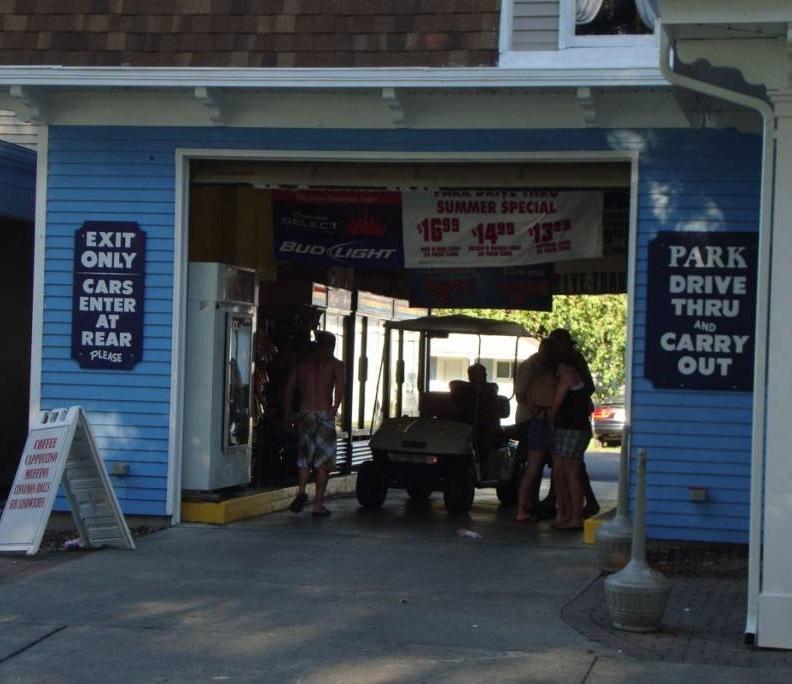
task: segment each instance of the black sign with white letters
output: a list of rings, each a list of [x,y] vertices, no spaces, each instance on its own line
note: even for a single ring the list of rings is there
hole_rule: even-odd
[[[72,358],[77,360],[81,368],[129,370],[142,359],[143,339],[143,305],[144,301],[146,236],[137,223],[91,221],[84,224],[75,234],[75,250],[72,319]]]
[[[752,391],[753,386],[753,369],[756,292],[757,234],[741,232],[661,232],[649,243],[645,375],[657,388]]]

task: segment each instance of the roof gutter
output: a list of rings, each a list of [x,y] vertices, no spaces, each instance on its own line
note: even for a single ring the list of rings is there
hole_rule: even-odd
[[[367,88],[472,89],[583,87],[653,87],[667,85],[657,68],[569,69],[540,68],[460,67],[441,68],[419,67],[404,68],[388,67],[366,68],[236,68],[192,67],[74,67],[52,66],[0,66],[0,86],[84,88],[197,88],[318,90]]]
[[[739,105],[758,112],[763,121],[762,184],[760,206],[757,287],[756,338],[754,363],[755,373],[752,423],[753,427],[750,502],[748,600],[745,634],[746,640],[752,642],[756,634],[758,597],[761,580],[761,550],[765,432],[769,306],[772,240],[772,208],[774,196],[775,138],[775,114],[770,104],[764,100],[673,72],[671,60],[671,45],[667,27],[660,26],[660,69],[665,78],[674,85]]]

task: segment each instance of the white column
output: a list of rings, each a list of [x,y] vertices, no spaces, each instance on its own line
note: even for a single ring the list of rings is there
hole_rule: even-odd
[[[792,648],[792,428],[792,328],[792,193],[792,90],[772,96],[776,112],[777,140],[769,313],[765,467],[764,482],[763,546],[761,584],[758,609],[757,642],[760,647]]]

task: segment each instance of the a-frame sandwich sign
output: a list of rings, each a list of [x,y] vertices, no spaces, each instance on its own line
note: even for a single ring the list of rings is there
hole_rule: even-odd
[[[31,427],[14,481],[0,519],[0,551],[24,551],[29,555],[37,554],[60,484],[62,486],[78,529],[82,547],[89,548],[106,545],[134,549],[135,545],[119,505],[84,413],[79,406],[43,412],[37,423]]]

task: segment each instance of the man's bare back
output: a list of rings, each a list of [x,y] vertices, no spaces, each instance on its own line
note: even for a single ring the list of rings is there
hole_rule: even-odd
[[[284,418],[287,428],[290,424],[295,390],[299,393],[299,412],[325,412],[334,418],[344,397],[345,383],[345,373],[344,364],[333,356],[335,340],[334,336],[320,331],[317,334],[317,346],[308,357],[298,363],[291,373],[287,381],[284,393]]]
[[[308,358],[298,364],[295,373],[295,382],[299,395],[299,408],[300,412],[309,411],[325,411],[335,416],[343,396],[344,372],[344,364],[323,350],[318,350]]]

